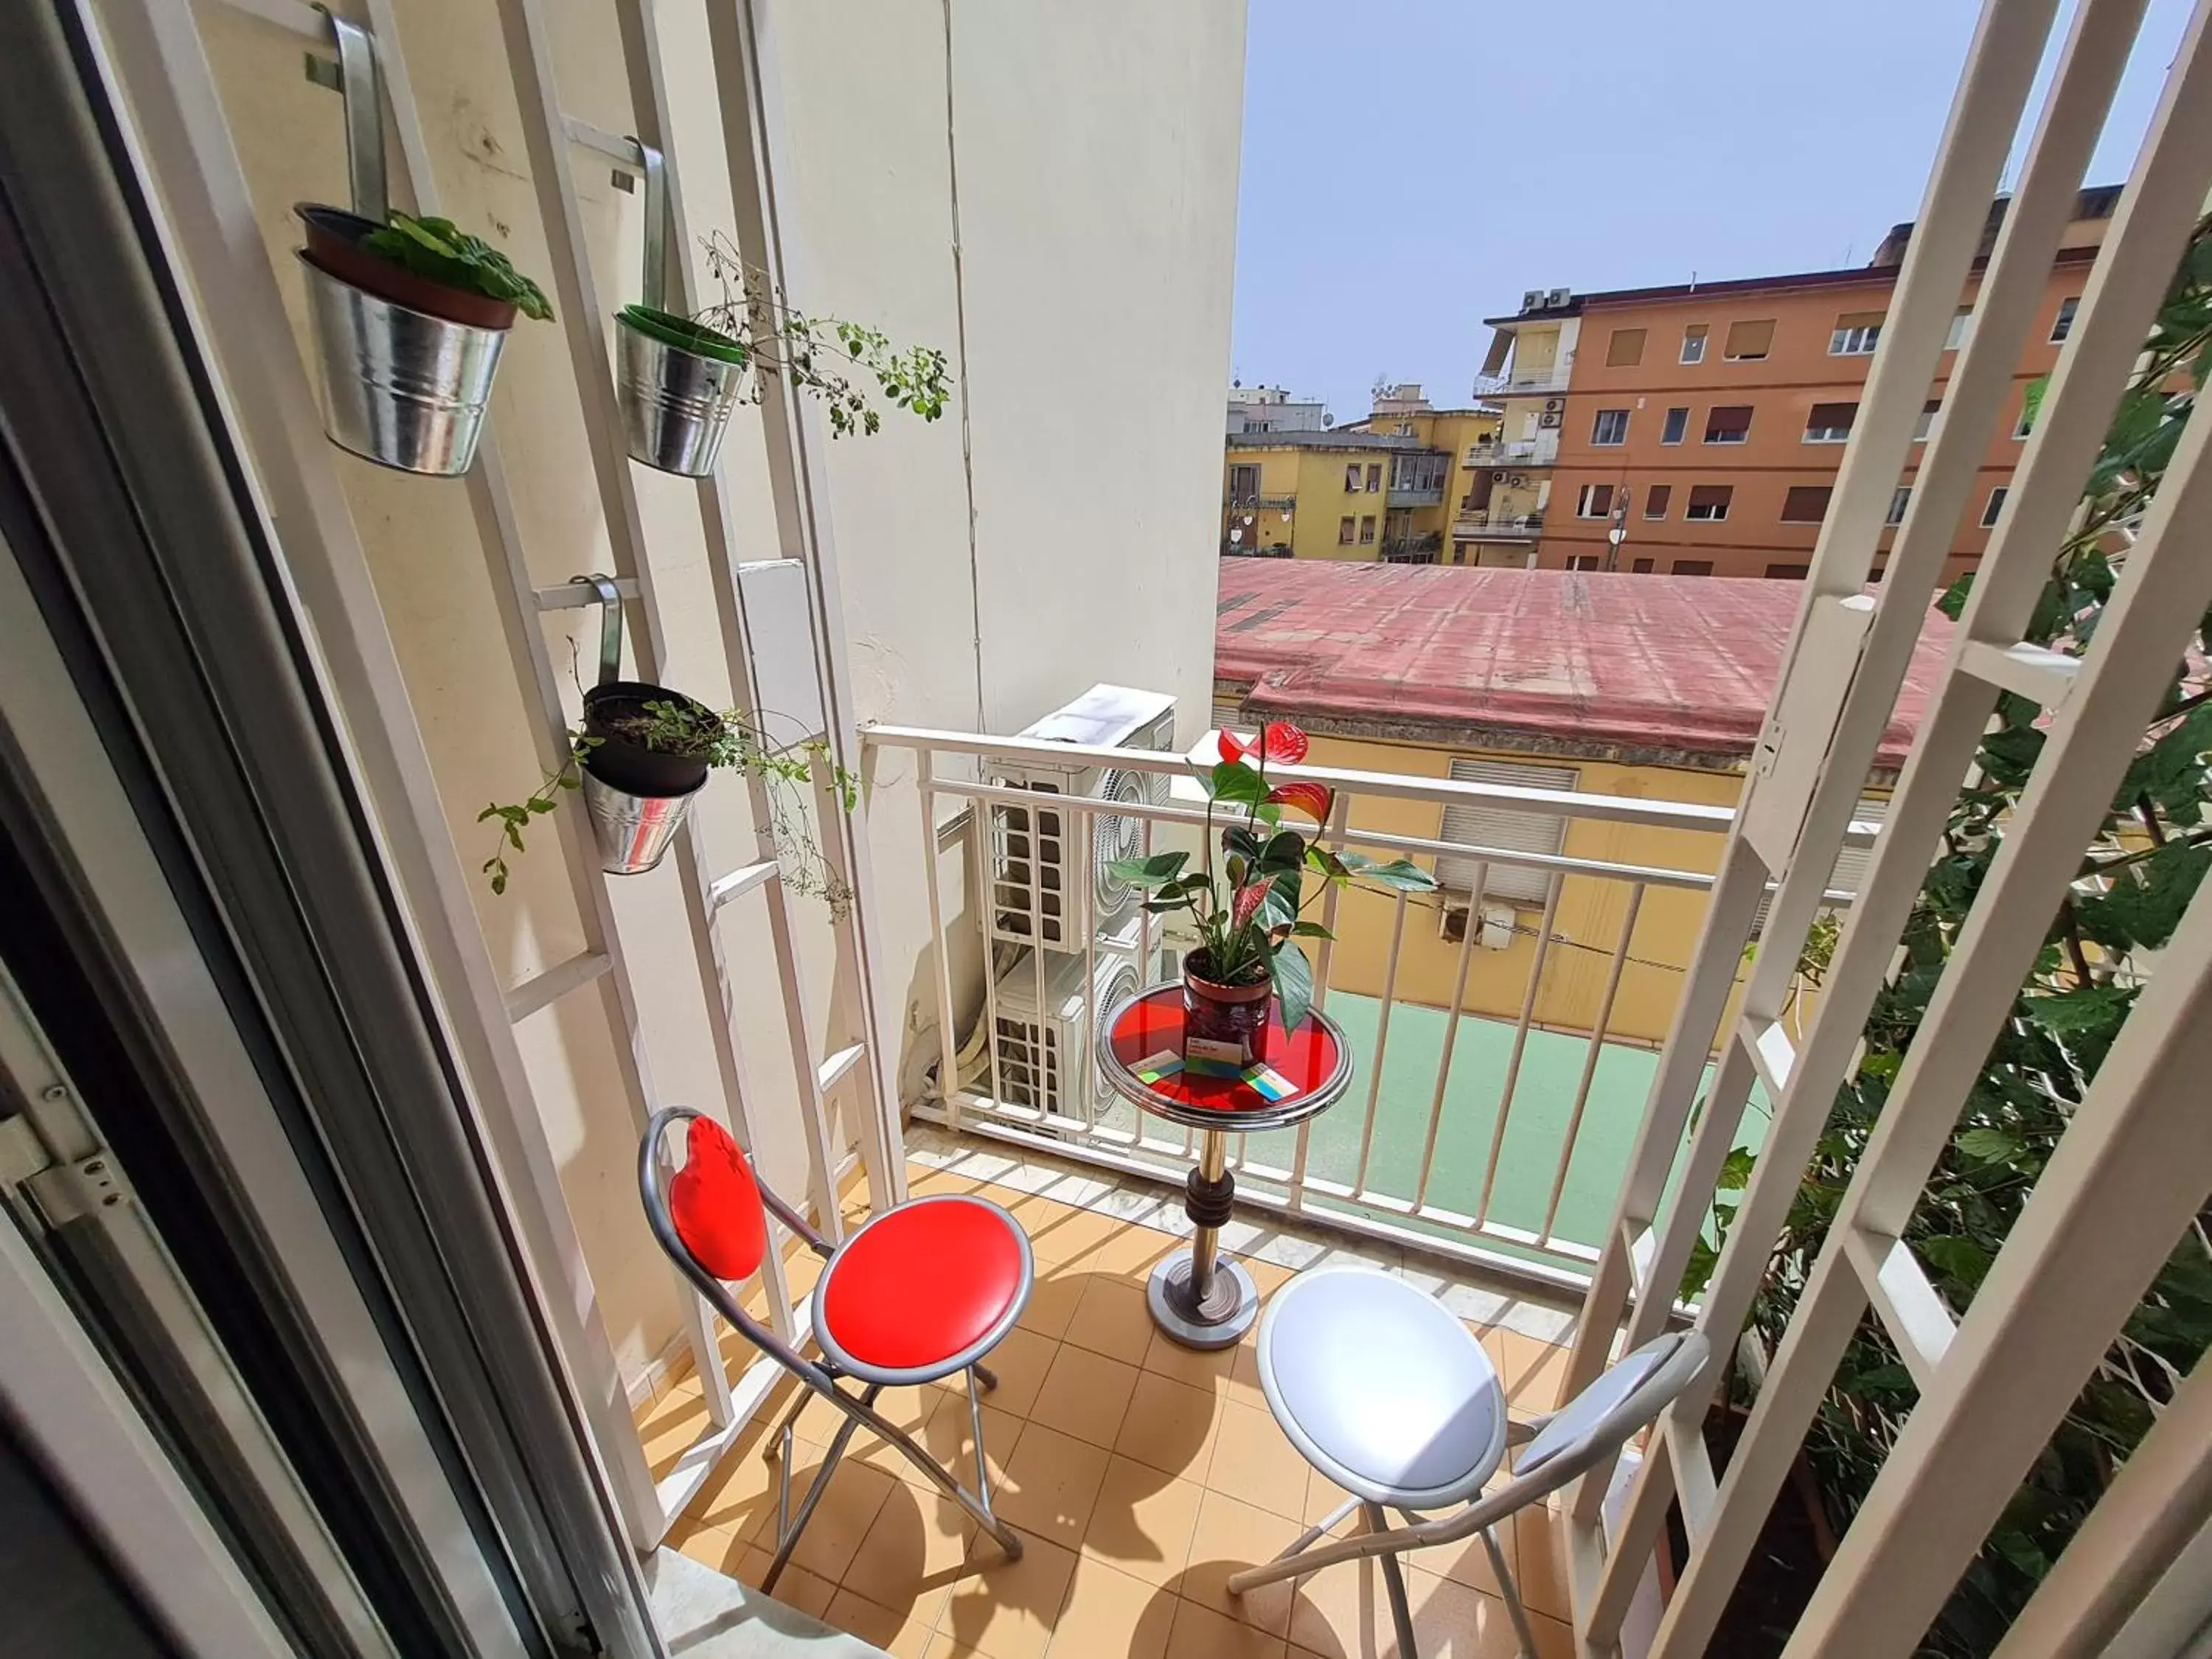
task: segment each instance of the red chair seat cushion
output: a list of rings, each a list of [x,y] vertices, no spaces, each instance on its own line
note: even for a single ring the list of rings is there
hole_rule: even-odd
[[[720,1124],[703,1117],[693,1117],[686,1131],[686,1161],[670,1182],[667,1209],[678,1237],[695,1259],[716,1278],[730,1282],[746,1279],[759,1267],[766,1249],[766,1225],[763,1202],[748,1164],[732,1137]]]
[[[965,1196],[924,1198],[884,1213],[850,1238],[826,1268],[818,1305],[826,1336],[851,1359],[882,1370],[910,1371],[940,1365],[977,1345],[1016,1310],[1025,1289],[1024,1249],[1015,1223],[998,1206]]]

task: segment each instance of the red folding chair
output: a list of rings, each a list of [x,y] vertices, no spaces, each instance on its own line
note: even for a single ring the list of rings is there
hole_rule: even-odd
[[[897,1449],[973,1516],[1012,1560],[1022,1555],[1022,1539],[992,1511],[979,1390],[996,1388],[996,1377],[980,1362],[1013,1327],[1031,1291],[1034,1263],[1027,1236],[1004,1207],[976,1197],[946,1194],[915,1200],[872,1218],[835,1249],[794,1209],[756,1180],[746,1158],[721,1125],[689,1108],[670,1107],[655,1113],[643,1138],[639,1163],[640,1196],[658,1243],[723,1318],[803,1385],[771,1439],[781,1465],[775,1555],[761,1588],[771,1591],[855,1430],[864,1425]],[[754,1277],[771,1245],[765,1212],[771,1212],[826,1261],[811,1297],[811,1331],[824,1356],[818,1363],[804,1357],[744,1312],[728,1287]],[[873,1403],[884,1387],[925,1385],[964,1371],[975,1452],[977,1489],[972,1493],[904,1431],[881,1418]],[[797,1510],[790,1512],[793,1423],[811,1395],[829,1399],[846,1417]],[[685,1162],[673,1169],[660,1157],[667,1130],[685,1122]]]

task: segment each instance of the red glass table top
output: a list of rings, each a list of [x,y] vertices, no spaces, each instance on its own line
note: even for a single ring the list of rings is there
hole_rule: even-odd
[[[1177,1073],[1149,1083],[1135,1075],[1134,1066],[1165,1050],[1181,1054],[1184,1036],[1183,990],[1179,981],[1152,987],[1107,1012],[1098,1054],[1102,1070],[1115,1092],[1156,1115],[1191,1126],[1243,1131],[1284,1127],[1315,1115],[1340,1098],[1351,1081],[1348,1053],[1340,1029],[1318,1010],[1311,1011],[1294,1033],[1283,1030],[1278,1009],[1263,1041],[1260,1060],[1291,1086],[1292,1092],[1277,1099],[1241,1079]]]

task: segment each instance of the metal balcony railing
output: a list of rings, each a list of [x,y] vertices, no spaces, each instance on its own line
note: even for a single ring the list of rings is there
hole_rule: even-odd
[[[1296,500],[1295,495],[1224,495],[1224,507],[1232,510],[1252,511],[1289,511],[1294,509]]]
[[[1512,370],[1497,376],[1478,376],[1473,387],[1476,398],[1534,394],[1565,392],[1571,375],[1572,356],[1559,363],[1524,373]]]
[[[1654,1048],[1671,1016],[1680,969],[1655,956],[1657,928],[1692,934],[1713,878],[1707,873],[1366,829],[1351,823],[1379,806],[1396,817],[1459,806],[1503,814],[1539,833],[1503,836],[1567,848],[1574,825],[1630,823],[1723,836],[1736,816],[1726,807],[1318,767],[1274,769],[1335,792],[1322,844],[1384,856],[1403,854],[1447,872],[1445,890],[1413,897],[1331,890],[1315,914],[1339,937],[1312,952],[1316,995],[1350,1035],[1358,1081],[1341,1107],[1303,1127],[1240,1137],[1231,1160],[1243,1201],[1558,1288],[1581,1288],[1602,1242],[1603,1205],[1626,1161]],[[1145,912],[1078,917],[1080,945],[1066,955],[1005,947],[979,989],[954,986],[942,965],[970,954],[979,916],[950,910],[955,895],[1027,893],[1034,915],[1099,900],[1085,893],[1095,836],[1129,837],[1129,852],[1197,848],[1206,819],[1200,796],[1179,805],[1166,786],[1198,770],[1188,757],[908,727],[863,728],[867,748],[915,755],[924,829],[921,877],[939,947],[932,951],[941,1028],[955,1033],[955,1078],[938,1077],[915,1115],[957,1130],[1070,1155],[1126,1173],[1179,1182],[1188,1168],[1191,1139],[1118,1103],[1096,1077],[1089,1044],[1118,969],[1126,983],[1172,977],[1183,945]],[[956,775],[939,757],[993,781],[1030,765],[1109,767],[1156,781],[1142,802],[1048,796]],[[1408,993],[1408,966],[1449,980],[1456,1015]],[[963,869],[951,894],[940,863],[957,844]],[[942,823],[941,794],[974,803]],[[1028,856],[1032,812],[1041,855]]]
[[[1479,509],[1462,511],[1454,520],[1454,534],[1475,534],[1488,539],[1532,538],[1540,533],[1543,520],[1541,513],[1516,514]]]
[[[1435,562],[1442,552],[1443,541],[1441,532],[1429,532],[1423,535],[1387,538],[1381,543],[1379,558],[1385,562],[1425,563]]]
[[[1536,438],[1469,446],[1466,464],[1474,466],[1542,466],[1555,464],[1559,446],[1557,430],[1547,430]]]

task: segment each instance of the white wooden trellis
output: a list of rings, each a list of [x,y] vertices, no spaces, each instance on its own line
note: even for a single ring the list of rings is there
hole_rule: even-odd
[[[580,809],[555,819],[584,935],[583,950],[511,988],[497,985],[365,562],[283,308],[205,53],[188,9],[155,0],[109,0],[96,21],[135,122],[135,155],[165,211],[166,230],[331,686],[422,951],[444,1000],[588,1434],[635,1546],[658,1543],[777,1379],[763,1363],[731,1385],[704,1304],[678,1279],[688,1340],[704,1384],[709,1427],[657,1483],[647,1467],[514,1030],[514,1023],[589,985],[607,1015],[631,1120],[640,1130],[657,1103],[637,1006],[606,886]],[[538,0],[501,0],[501,21],[618,578],[536,587],[530,575],[492,422],[465,486],[492,574],[504,640],[519,681],[535,700],[538,757],[551,771],[565,759],[569,739],[539,614],[601,602],[609,589],[625,605],[641,677],[663,678],[658,595],[609,370],[605,318],[586,250],[568,157],[580,146],[648,180],[647,209],[665,211],[682,256],[667,273],[678,304],[695,289],[650,0],[617,5],[637,137],[614,137],[562,116],[552,78],[548,34]],[[837,1047],[823,1056],[809,1026],[790,899],[776,859],[765,783],[751,779],[756,861],[717,877],[709,872],[695,820],[674,853],[732,1129],[753,1145],[764,1109],[748,1081],[719,939],[719,911],[750,891],[763,894],[775,945],[808,1156],[810,1194],[826,1232],[842,1231],[825,1097],[850,1079],[872,1200],[880,1206],[905,1196],[890,1060],[881,1042],[864,918],[870,885],[862,807],[847,814],[817,769],[815,805],[830,870],[854,896],[836,915]],[[819,454],[820,434],[772,376],[763,388],[781,558],[740,565],[727,488],[717,476],[697,488],[732,695],[749,715],[764,682],[812,681],[798,697],[836,763],[859,771]],[[771,164],[776,123],[753,20],[716,6],[712,38],[743,257],[781,282],[787,260],[776,232]],[[391,0],[364,0],[381,65],[400,194],[422,213],[436,211],[434,183]],[[226,0],[235,9],[325,48],[341,24],[297,0]],[[787,1340],[806,1340],[807,1310],[793,1308],[779,1252],[766,1265],[770,1320]],[[772,654],[757,653],[746,617],[749,601],[783,624]],[[812,648],[794,659],[792,634]]]
[[[1569,1563],[1583,1651],[1611,1652],[1670,1502],[1680,1502],[1692,1548],[1650,1651],[1674,1659],[1703,1652],[1846,1343],[1869,1308],[1895,1341],[1919,1390],[1919,1404],[1788,1649],[1790,1656],[1902,1656],[1918,1640],[2086,1375],[2212,1185],[2212,1144],[2200,1111],[2212,958],[2212,895],[2200,894],[1965,1321],[1955,1321],[1899,1237],[2159,697],[2211,598],[2212,425],[2192,420],[2087,653],[2075,659],[2021,641],[2110,417],[2212,181],[2212,63],[2204,3],[2197,7],[2043,404],[1801,1049],[1778,1023],[1796,960],[1961,512],[2143,12],[2142,0],[2085,0],[2076,12],[2002,231],[1876,603],[1862,598],[1885,510],[2052,25],[2055,0],[1990,0],[1978,27],[1818,549],[1778,696],[1587,1302],[1567,1387],[1601,1370],[1626,1312],[1629,1346],[1663,1325],[1754,1078],[1767,1085],[1773,1118],[1698,1317],[1721,1356],[1729,1352],[1936,848],[1950,806],[2001,692],[2026,696],[2050,714],[2049,739],[1925,1014],[1725,1474],[1717,1481],[1698,1430],[1719,1367],[1662,1419],[1615,1523],[1600,1523],[1607,1471],[1587,1478],[1573,1500]],[[1768,873],[1781,880],[1740,1016],[1727,1036],[1674,1203],[1660,1200]]]

